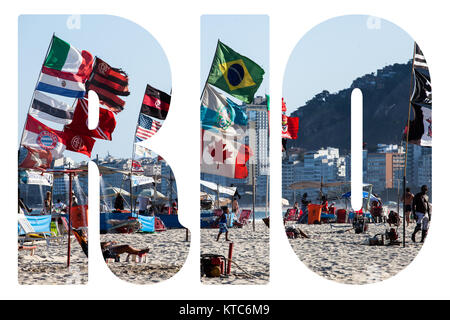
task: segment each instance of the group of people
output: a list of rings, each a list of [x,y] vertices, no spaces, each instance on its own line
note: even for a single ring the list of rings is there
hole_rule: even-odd
[[[411,193],[410,188],[406,188],[406,194],[402,197],[405,207],[405,218],[409,226],[411,215],[416,221],[416,225],[411,238],[413,242],[416,242],[416,234],[421,230],[421,242],[424,242],[428,232],[429,223],[431,220],[431,207],[429,201],[428,193],[428,189],[427,185],[422,185],[420,192],[415,195]]]
[[[178,212],[177,200],[175,199],[171,204],[170,208],[168,208],[163,204],[159,205],[153,204],[149,197],[139,196],[136,203],[137,205],[139,215],[147,215],[152,216],[156,213],[160,213],[177,214]],[[114,204],[114,211],[120,211],[124,210],[124,206],[125,200],[121,193],[118,193],[115,199]]]
[[[416,242],[416,234],[421,230],[421,242],[424,242],[428,232],[429,223],[431,220],[431,207],[429,201],[427,185],[422,185],[420,192],[415,195],[411,192],[410,188],[406,188],[406,194],[402,197],[405,207],[405,219],[408,226],[411,222],[411,215],[416,222],[416,225],[411,238],[413,242]],[[304,193],[301,199],[301,207],[298,202],[295,202],[293,208],[295,211],[295,215],[299,216],[300,210],[304,213],[300,216],[298,223],[302,223],[307,221],[308,211],[308,204],[312,203],[307,198],[308,194]],[[372,202],[371,213],[376,223],[381,218],[382,206],[381,200]],[[328,201],[325,195],[322,198],[322,211],[327,212],[334,211],[334,202],[328,208]],[[289,210],[285,213],[285,218],[288,214]]]

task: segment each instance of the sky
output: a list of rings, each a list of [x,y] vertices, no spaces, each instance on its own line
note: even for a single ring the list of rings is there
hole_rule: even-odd
[[[200,94],[207,79],[210,68],[214,57],[217,41],[219,40],[240,54],[249,58],[263,68],[265,72],[264,79],[255,96],[264,96],[269,93],[269,17],[266,15],[203,15],[201,18],[201,29],[200,33],[201,37],[201,83],[199,89]]]
[[[353,80],[363,75],[373,72],[385,66],[395,63],[405,63],[412,58],[414,47],[414,41],[407,33],[397,26],[385,20],[363,15],[355,15],[335,18],[326,21],[313,28],[303,37],[299,40],[288,61],[285,71],[283,83],[283,96],[287,105],[287,115],[292,112],[319,93],[325,90],[334,93],[342,89],[350,87]]]
[[[20,139],[33,92],[53,33],[73,46],[80,50],[88,50],[93,56],[98,56],[113,67],[121,68],[128,74],[130,95],[124,98],[126,102],[125,109],[116,116],[117,124],[111,141],[102,140],[98,139],[93,149],[92,159],[99,153],[99,157],[105,157],[108,151],[114,156],[121,157],[131,157],[136,125],[146,85],[148,84],[170,94],[171,88],[171,73],[169,63],[163,50],[153,36],[147,31],[131,21],[119,17],[104,15],[80,15],[79,29],[72,27],[77,25],[74,20],[68,20],[71,16],[65,15],[21,15],[19,19],[19,77],[18,142]],[[64,155],[78,161],[90,160],[87,156],[69,151],[65,151]],[[40,121],[57,130],[61,130],[63,126],[52,122]],[[60,100],[71,104],[75,100],[57,96]]]

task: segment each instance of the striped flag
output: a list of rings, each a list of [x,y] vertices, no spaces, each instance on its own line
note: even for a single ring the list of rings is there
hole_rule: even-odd
[[[423,68],[428,70],[428,68],[426,60],[419,46],[415,42],[415,48],[414,63],[414,67],[416,67]]]
[[[107,63],[98,57],[96,59],[92,74],[86,84],[87,91],[91,90],[96,92],[102,105],[103,105],[113,112],[118,113],[124,109],[125,101],[118,96],[128,96],[130,93],[128,89],[128,75],[121,69],[112,67]]]
[[[140,142],[148,139],[152,136],[158,131],[162,124],[162,123],[155,120],[150,117],[143,114],[139,114],[138,126],[136,132],[136,137],[135,142]]]
[[[147,84],[146,89],[141,108],[141,113],[145,114],[152,117],[162,120],[165,120],[170,106],[171,96],[162,91],[159,90]]]
[[[87,51],[80,51],[72,46],[68,43],[54,36],[52,42],[49,52],[44,63],[37,87],[38,90],[59,95],[76,98],[84,96],[86,90],[85,83],[92,70],[93,56]]]
[[[58,101],[46,95],[39,91],[35,91],[30,111],[29,113],[35,117],[57,123],[63,124],[67,124],[71,121],[73,117],[74,109],[69,105],[63,102]]]

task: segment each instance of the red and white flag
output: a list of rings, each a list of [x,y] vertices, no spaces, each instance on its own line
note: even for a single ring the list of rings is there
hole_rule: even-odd
[[[283,114],[282,117],[282,138],[287,139],[297,139],[298,132],[299,128],[299,118],[297,117],[289,117]]]
[[[91,152],[95,143],[95,139],[85,135],[80,134],[74,131],[69,128],[65,127],[62,133],[63,140],[66,146],[67,150],[87,155],[89,157],[91,156]]]
[[[38,170],[43,171],[51,167],[52,160],[52,156],[50,151],[44,150],[40,150],[36,149],[26,146],[24,146],[21,152],[26,152],[25,156],[21,163],[19,163],[19,168],[28,169],[34,169]]]
[[[252,152],[249,146],[238,142],[231,137],[208,130],[202,130],[201,145],[201,172],[239,179],[245,179],[248,175],[248,170],[246,166],[249,159],[252,155]]]
[[[33,148],[35,150],[42,150],[49,151],[54,159],[60,158],[66,148],[62,135],[62,131],[55,130],[45,125],[28,114],[23,137],[21,145]]]
[[[106,140],[112,140],[112,134],[116,126],[116,121],[114,113],[109,110],[99,107],[99,119],[97,128],[93,130],[88,130],[88,100],[84,99],[78,99],[76,108],[74,113],[72,122],[68,125],[65,126],[74,132],[83,135]]]

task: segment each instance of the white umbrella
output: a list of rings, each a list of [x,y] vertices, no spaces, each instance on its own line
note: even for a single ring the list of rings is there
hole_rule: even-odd
[[[102,188],[100,198],[114,197],[118,195],[119,193],[123,196],[130,196],[130,193],[123,189],[116,187],[108,187],[103,189]]]
[[[152,189],[144,189],[139,193],[138,197],[142,197],[153,198],[154,190]],[[157,191],[156,194],[156,199],[163,199],[167,200],[167,197],[163,194]]]

